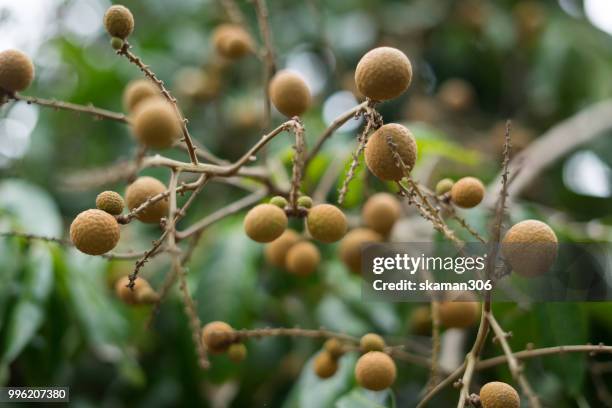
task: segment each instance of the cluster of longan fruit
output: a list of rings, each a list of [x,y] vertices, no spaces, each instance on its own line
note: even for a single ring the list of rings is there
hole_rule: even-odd
[[[201,335],[201,340],[208,350],[212,354],[221,354],[226,353],[231,360],[237,363],[243,361],[247,355],[247,350],[245,345],[241,342],[236,340],[234,334],[234,330],[228,323],[220,321],[214,321],[207,324],[202,328]]]
[[[397,373],[396,366],[392,358],[385,352],[386,344],[383,338],[377,334],[373,333],[367,333],[360,340],[358,351],[362,353],[355,366],[355,377],[359,385],[366,389],[374,391],[380,391],[389,388],[395,381]],[[315,373],[319,378],[326,379],[334,375],[338,368],[338,360],[348,351],[352,351],[353,349],[344,344],[337,338],[331,338],[325,342],[323,348],[316,356],[313,365]]]

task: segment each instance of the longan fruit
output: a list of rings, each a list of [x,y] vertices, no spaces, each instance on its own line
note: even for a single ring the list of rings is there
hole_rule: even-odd
[[[315,245],[307,241],[303,241],[292,246],[287,253],[286,260],[286,267],[289,272],[299,276],[305,276],[309,275],[315,271],[320,263],[321,257],[319,250]]]
[[[314,364],[314,369],[315,373],[319,378],[326,379],[334,375],[338,368],[338,364],[337,360],[330,355],[327,351],[322,351],[315,357]]]
[[[552,266],[556,260],[558,248],[558,240],[553,230],[546,224],[537,220],[524,220],[511,227],[506,233],[502,241],[502,255],[516,273],[525,277],[532,277],[541,275],[547,272]]]
[[[345,352],[344,348],[341,342],[336,338],[329,338],[324,344],[323,348],[332,358],[336,360],[342,356]]]
[[[114,217],[106,212],[96,209],[91,209],[82,212],[74,219],[70,227],[70,237],[72,242],[79,251],[91,255],[101,255],[113,249],[118,243],[120,236],[120,230],[119,225]]]
[[[271,242],[281,236],[286,229],[288,224],[288,220],[284,211],[275,205],[269,204],[261,204],[252,208],[246,215],[244,221],[244,228],[247,235],[256,242],[264,243]]]
[[[138,104],[133,117],[133,130],[136,137],[141,144],[151,148],[161,149],[171,147],[178,138],[181,132],[181,126],[180,121],[174,109],[171,104],[161,97],[148,98]]]
[[[149,79],[138,79],[129,82],[125,88],[123,94],[123,105],[126,111],[130,112],[134,112],[137,106],[143,101],[152,97],[160,96],[160,91]]]
[[[485,188],[482,182],[478,179],[474,177],[465,177],[458,180],[451,189],[451,201],[456,205],[463,208],[472,208],[478,205],[484,197],[485,192]]]
[[[401,217],[401,204],[395,195],[388,193],[376,193],[367,200],[362,209],[362,218],[365,225],[382,235],[386,236],[391,230],[396,221]]]
[[[410,326],[412,333],[423,336],[431,334],[432,330],[432,325],[431,312],[430,307],[426,306],[420,306],[412,310],[410,318]]]
[[[380,47],[371,50],[364,55],[359,62],[356,68],[355,75],[355,83],[360,93],[369,98],[378,101],[383,101],[395,98],[405,92],[411,83],[412,75],[412,66],[407,56],[401,51],[397,49],[389,47]]]
[[[156,302],[159,298],[155,291],[151,287],[149,283],[143,278],[139,277],[135,280],[133,289],[128,288],[129,280],[129,276],[123,276],[116,281],[115,286],[115,292],[118,298],[122,300],[125,303],[130,305],[141,304],[148,304]]]
[[[113,37],[117,37],[125,40],[132,32],[134,28],[134,19],[132,14],[129,9],[121,5],[114,5],[108,8],[104,16],[104,25],[108,33]]]
[[[227,351],[228,356],[233,362],[238,363],[242,361],[246,358],[247,354],[247,350],[246,346],[242,343],[234,343],[229,346],[229,347]]]
[[[469,109],[473,104],[475,97],[474,89],[470,83],[460,78],[452,78],[445,81],[441,86],[438,92],[437,97],[445,107],[452,111],[459,112]]]
[[[311,96],[310,91],[306,83],[301,76],[296,73],[287,70],[283,70],[276,73],[272,79],[269,86],[269,92],[271,101],[278,111],[289,117],[300,116],[308,109],[311,103]]]
[[[250,35],[242,26],[234,24],[222,24],[214,30],[212,37],[213,46],[219,55],[228,59],[233,60],[241,58],[249,54],[253,51],[253,42]]]
[[[511,386],[503,382],[496,382],[490,382],[486,384],[481,388],[479,396],[480,396],[480,402],[483,408],[520,408],[520,398],[518,392]]]
[[[390,356],[383,352],[377,351],[370,351],[359,358],[355,367],[355,374],[357,382],[362,387],[374,391],[380,391],[390,387],[395,382],[396,376],[396,365]]]
[[[382,180],[389,181],[400,181],[405,175],[403,169],[399,167],[387,140],[389,136],[395,144],[397,152],[409,172],[413,168],[417,157],[417,147],[415,139],[410,130],[399,124],[390,123],[382,126],[371,135],[366,145],[364,154],[366,164],[370,171],[377,177]]]
[[[280,268],[284,268],[286,264],[287,253],[293,245],[300,241],[301,238],[299,234],[293,230],[287,229],[282,235],[265,246],[264,255],[267,262],[272,265]]]
[[[35,71],[34,66],[30,58],[24,53],[18,50],[10,49],[0,52],[0,88],[5,91],[13,92],[22,91],[29,87],[33,80]]]
[[[97,196],[96,201],[96,208],[104,211],[112,215],[117,215],[121,214],[124,208],[125,204],[123,199],[120,194],[114,191],[104,191]]]
[[[297,200],[297,202],[298,206],[306,208],[311,208],[313,204],[313,201],[311,197],[307,196],[300,196]]]
[[[273,196],[269,203],[283,209],[287,206],[288,206],[288,202],[286,198],[282,196]]]
[[[444,178],[437,182],[435,189],[436,195],[440,196],[450,192],[454,184],[453,180],[449,178]]]
[[[214,321],[205,325],[202,330],[202,341],[207,347],[208,351],[214,354],[220,354],[226,352],[229,348],[233,339],[233,328],[227,323],[220,321]]]
[[[373,351],[383,351],[386,345],[385,341],[380,335],[373,333],[367,333],[361,337],[360,342],[360,347],[361,351],[365,353]]]
[[[310,209],[307,216],[307,228],[312,237],[322,242],[329,243],[340,240],[346,233],[348,223],[346,217],[342,211],[333,205],[327,204],[319,204]]]
[[[125,196],[128,208],[131,211],[145,203],[149,199],[168,190],[162,182],[152,177],[144,176],[138,178],[131,184],[127,187]],[[166,197],[150,205],[144,210],[137,214],[137,219],[145,223],[159,223],[162,218],[168,216],[168,209],[169,205],[167,197]]]
[[[480,303],[471,301],[443,301],[445,302],[440,302],[438,310],[441,325],[448,328],[466,328],[472,326],[477,322],[480,315]]]
[[[339,248],[339,254],[341,259],[351,272],[359,273],[361,269],[361,250],[363,245],[369,243],[382,241],[382,236],[373,230],[366,228],[357,228],[348,232],[341,241]]]

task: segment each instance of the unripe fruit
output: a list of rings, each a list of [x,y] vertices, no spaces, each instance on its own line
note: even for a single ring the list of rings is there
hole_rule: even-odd
[[[286,70],[281,70],[271,80],[269,88],[270,97],[271,101],[278,111],[289,117],[299,116],[307,110],[311,103],[311,97],[309,88],[301,76],[293,72]]]
[[[546,224],[537,220],[526,220],[518,223],[511,227],[506,233],[502,242],[502,255],[516,273],[525,277],[532,277],[541,275],[547,272],[552,266],[556,260],[558,248],[558,240],[553,230]]]
[[[301,239],[300,235],[293,230],[287,229],[280,237],[266,245],[264,253],[267,262],[272,265],[280,268],[284,268],[286,264],[286,260],[289,249]]]
[[[520,398],[518,392],[511,386],[502,382],[489,382],[482,387],[480,391],[480,402],[483,408],[520,408]]]
[[[476,302],[456,301],[446,301],[439,304],[439,316],[441,325],[448,328],[466,328],[475,324],[479,318],[480,312],[480,303]]]
[[[453,186],[451,190],[451,200],[456,205],[463,208],[472,208],[478,205],[483,199],[485,192],[485,188],[482,182],[478,179],[474,177],[464,177],[457,181]]]
[[[118,37],[112,37],[110,42],[111,46],[114,50],[120,50],[124,45],[124,40]]]
[[[321,257],[319,250],[314,244],[304,241],[305,242],[300,242],[292,246],[287,253],[286,262],[286,267],[289,272],[299,276],[307,276],[314,272],[320,263]]]
[[[341,342],[336,338],[332,338],[327,340],[324,344],[323,348],[332,358],[336,360],[342,356],[345,352],[344,348]]]
[[[276,196],[272,198],[269,203],[283,209],[288,205],[288,203],[287,199],[281,196]]]
[[[384,125],[371,135],[365,149],[365,157],[366,165],[374,175],[380,179],[388,181],[399,181],[405,176],[404,171],[396,162],[395,158],[387,140],[389,136],[396,146],[396,150],[407,169],[408,172],[412,169],[416,161],[417,153],[417,146],[414,137],[409,129],[399,124],[392,123]]]
[[[114,191],[104,191],[97,196],[96,201],[96,208],[100,209],[112,215],[118,215],[122,213],[125,204],[123,199],[120,194]]]
[[[101,210],[95,209],[91,209],[80,213],[74,220],[70,227],[70,234],[71,240],[77,249],[84,253],[91,255],[101,255],[113,249],[118,243],[120,236],[120,228],[115,218],[111,215]]]
[[[247,354],[247,350],[245,345],[242,343],[234,343],[229,346],[229,347],[227,351],[228,356],[233,362],[238,363],[242,361],[246,358]]]
[[[436,195],[440,196],[445,194],[451,190],[454,184],[453,180],[449,178],[444,178],[437,183],[435,189]]]
[[[308,196],[300,196],[297,201],[298,206],[306,208],[311,208],[313,204],[312,198]]]
[[[421,336],[430,335],[432,331],[432,326],[431,311],[428,306],[419,306],[412,311],[410,319],[410,325],[412,333],[416,334]]]
[[[391,230],[396,221],[401,217],[401,204],[394,194],[386,193],[377,193],[370,197],[363,206],[362,213],[363,222],[367,226],[384,236],[388,234]]]
[[[334,375],[338,368],[338,364],[337,360],[332,357],[328,352],[322,350],[316,357],[314,361],[314,370],[316,375],[320,378],[325,379],[330,377]]]
[[[159,298],[157,294],[146,280],[140,277],[135,280],[133,289],[128,288],[129,280],[129,276],[123,276],[115,282],[115,292],[118,298],[122,300],[125,303],[130,305],[141,304],[148,304],[155,303]]]
[[[152,177],[144,176],[137,179],[127,187],[125,196],[129,210],[133,210],[141,205],[151,198],[159,194],[164,193],[167,189],[163,183]],[[145,209],[137,214],[137,219],[146,223],[159,223],[160,219],[168,215],[168,199],[164,198],[150,205]]]
[[[13,92],[22,91],[29,87],[34,78],[34,66],[30,58],[24,53],[20,51],[12,49],[11,49],[0,52],[0,87],[5,91]]]
[[[361,337],[360,342],[360,347],[361,351],[365,353],[373,351],[383,351],[386,345],[384,339],[380,335],[373,333],[368,333]]]
[[[464,80],[455,78],[446,81],[442,84],[438,93],[438,97],[444,106],[445,106],[450,110],[458,112],[464,111],[471,107],[475,97],[475,94],[471,84]]]
[[[149,79],[138,79],[129,82],[125,88],[123,94],[123,105],[126,111],[130,112],[134,112],[136,107],[145,100],[152,97],[160,96],[160,91]]]
[[[344,264],[348,267],[351,272],[359,273],[361,269],[361,252],[362,246],[368,243],[378,242],[382,241],[382,236],[370,229],[364,228],[357,228],[348,232],[342,240],[340,244],[339,251],[340,257]]]
[[[104,24],[107,31],[112,37],[117,37],[123,39],[127,38],[132,32],[134,28],[134,19],[132,14],[129,9],[121,5],[114,5],[108,8],[104,16]]]
[[[247,235],[256,242],[265,243],[273,241],[282,235],[286,229],[288,224],[288,220],[284,211],[275,205],[269,204],[260,204],[251,209],[246,215],[244,221],[244,228]]]
[[[234,60],[244,57],[253,51],[253,42],[249,33],[244,28],[239,25],[231,24],[222,24],[215,29],[212,36],[213,45],[217,53],[223,57]]]
[[[356,379],[360,386],[369,390],[376,391],[381,391],[391,386],[394,382],[396,378],[396,367],[394,361],[385,353],[378,351],[371,351],[361,356],[357,362],[355,369],[355,373]]]
[[[360,93],[369,98],[378,101],[382,101],[394,98],[400,95],[407,90],[411,82],[412,76],[412,67],[410,61],[404,53],[397,49],[389,47],[380,47],[371,50],[362,57],[357,66],[355,73],[355,83]]]
[[[181,125],[178,117],[174,109],[171,104],[161,97],[148,98],[140,103],[135,111],[133,119],[133,130],[136,137],[141,144],[151,148],[161,149],[171,147],[178,138],[181,132]]]
[[[202,341],[207,347],[209,352],[213,354],[220,354],[226,352],[230,346],[233,338],[233,328],[227,323],[220,321],[214,321],[205,325],[202,330]]]
[[[343,212],[335,206],[328,204],[321,204],[315,206],[309,210],[307,218],[307,228],[312,237],[322,242],[329,243],[337,241],[345,235],[347,228],[347,219]]]

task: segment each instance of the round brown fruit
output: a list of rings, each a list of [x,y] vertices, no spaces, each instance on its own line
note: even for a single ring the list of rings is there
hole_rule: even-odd
[[[364,224],[375,231],[384,236],[388,235],[396,221],[401,217],[401,204],[395,195],[388,193],[378,193],[371,196],[364,205],[362,211],[362,216]]]
[[[363,56],[356,67],[355,76],[355,81],[357,88],[361,94],[371,99],[378,101],[382,101],[395,98],[405,92],[411,83],[412,75],[412,67],[408,58],[404,53],[397,49],[389,47],[380,47],[371,50]]]
[[[281,236],[286,229],[288,224],[288,220],[284,211],[275,205],[269,204],[261,204],[252,208],[245,217],[244,222],[244,228],[247,235],[256,242],[265,243],[274,241]]]
[[[334,375],[338,368],[338,364],[337,360],[332,357],[328,352],[322,351],[315,357],[314,364],[314,369],[315,373],[319,378],[326,379]]]
[[[84,253],[91,255],[101,255],[113,249],[118,243],[120,236],[120,228],[115,218],[111,215],[101,210],[95,209],[91,209],[80,213],[74,220],[70,227],[70,234],[71,240],[77,249]]]
[[[374,351],[383,351],[386,345],[385,341],[380,335],[373,333],[368,333],[361,337],[360,342],[360,348],[363,353]]]
[[[319,250],[315,245],[307,241],[303,241],[292,246],[287,253],[286,260],[286,267],[289,272],[299,276],[305,276],[309,275],[315,271],[320,263],[321,257]]]
[[[143,278],[139,277],[135,280],[133,289],[129,289],[129,276],[123,276],[116,281],[115,286],[115,292],[118,298],[122,300],[125,303],[130,305],[141,304],[148,304],[153,303],[158,300],[158,296],[147,281]]]
[[[365,149],[365,157],[366,165],[373,174],[380,179],[387,181],[399,181],[406,175],[403,168],[399,167],[388,142],[389,137],[396,146],[396,150],[403,163],[406,168],[406,172],[410,172],[416,162],[417,154],[417,146],[413,135],[407,128],[399,124],[392,123],[384,125],[371,135]]]
[[[361,356],[357,362],[355,369],[356,380],[361,387],[374,391],[380,391],[390,387],[395,382],[396,376],[396,367],[394,361],[385,353],[378,351],[371,351]]]
[[[465,111],[471,107],[475,98],[475,93],[471,84],[462,79],[457,78],[453,78],[444,82],[441,86],[437,95],[442,104],[450,110],[458,112]]]
[[[335,206],[328,204],[320,204],[311,208],[308,213],[307,220],[307,228],[312,237],[320,241],[327,243],[338,241],[345,235],[347,228],[347,219],[343,212]]]
[[[129,82],[125,88],[123,94],[123,105],[125,110],[129,112],[134,112],[137,106],[143,101],[152,97],[160,97],[160,92],[156,86],[148,79],[138,79]]]
[[[324,344],[323,348],[333,359],[337,359],[341,357],[345,352],[344,348],[341,342],[336,338],[332,338],[327,340]]]
[[[247,354],[247,350],[246,346],[242,343],[234,343],[229,346],[229,347],[227,351],[228,356],[233,362],[237,363],[241,362],[246,358]]]
[[[359,273],[361,269],[361,250],[363,245],[369,243],[382,242],[382,237],[376,232],[367,228],[357,228],[350,231],[345,235],[340,244],[339,251],[340,257],[344,264],[348,267],[351,272]]]
[[[124,201],[120,194],[114,191],[104,191],[97,196],[96,201],[96,207],[112,215],[117,215],[121,214],[125,205]]]
[[[485,188],[482,182],[478,179],[474,177],[465,177],[458,180],[453,186],[451,190],[451,200],[456,205],[463,208],[472,208],[478,205],[484,197],[485,192]]]
[[[511,386],[502,382],[489,382],[482,387],[480,391],[480,402],[483,408],[520,408],[520,398],[518,392]]]
[[[432,326],[431,311],[428,306],[419,306],[412,311],[410,318],[410,325],[412,333],[422,336],[430,335],[432,330]]]
[[[558,250],[558,240],[553,230],[546,224],[537,220],[525,220],[516,224],[507,231],[502,241],[502,255],[516,273],[525,277],[533,277],[541,275],[549,271],[556,259]]]
[[[233,328],[227,323],[220,321],[214,321],[205,325],[202,330],[202,341],[206,346],[209,352],[213,354],[220,354],[226,352],[232,343],[233,337]]]
[[[271,101],[278,111],[289,117],[300,116],[308,109],[311,103],[311,96],[309,88],[301,76],[296,73],[286,70],[281,70],[271,80],[269,88],[270,97]]]
[[[133,118],[133,130],[136,137],[140,143],[147,147],[161,149],[171,147],[177,140],[181,132],[181,125],[178,117],[174,109],[171,104],[161,97],[150,97],[139,103]]]
[[[134,28],[134,19],[132,14],[129,9],[121,5],[114,5],[108,8],[104,16],[104,25],[108,33],[113,37],[117,37],[123,39],[127,38],[132,32]]]
[[[34,66],[30,58],[24,53],[18,50],[9,49],[0,52],[0,88],[5,91],[14,92],[22,91],[29,87],[34,78]]]
[[[439,316],[441,325],[448,328],[466,328],[475,324],[478,320],[480,313],[480,302],[456,301],[445,301],[439,303]]]
[[[213,45],[217,53],[222,57],[233,60],[241,58],[249,54],[253,51],[253,42],[250,35],[244,28],[239,25],[233,24],[222,24],[214,30],[212,37]]]
[[[151,198],[167,191],[166,187],[162,182],[152,177],[144,176],[137,179],[127,187],[125,195],[129,211],[134,210]],[[149,223],[159,223],[162,217],[168,216],[168,199],[166,197],[150,205],[144,210],[139,212],[136,217],[142,222]]]
[[[264,252],[265,257],[268,263],[279,268],[284,268],[286,264],[287,253],[293,245],[300,241],[301,238],[299,234],[293,230],[287,229],[282,235],[273,241],[266,245]]]

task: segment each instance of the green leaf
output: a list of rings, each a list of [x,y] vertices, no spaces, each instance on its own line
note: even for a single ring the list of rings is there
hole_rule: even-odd
[[[339,361],[339,366],[337,372],[331,377],[327,379],[320,379],[314,372],[313,366],[316,353],[305,365],[289,396],[288,400],[284,403],[284,408],[309,408],[330,407],[337,400],[339,396],[346,392],[352,387],[354,379],[353,371],[356,358],[355,354],[348,354],[342,357]]]
[[[33,337],[43,321],[44,313],[44,303],[50,292],[53,282],[53,264],[51,255],[48,248],[43,244],[37,243],[32,246],[24,265],[25,271],[24,279],[22,283],[23,287],[19,298],[8,319],[5,342],[2,351],[1,365],[8,365],[17,357]]]
[[[0,183],[0,213],[5,212],[14,215],[19,226],[25,232],[37,235],[56,237],[62,233],[62,223],[57,206],[48,193],[38,187],[23,181],[14,179],[15,180],[7,180]]]

